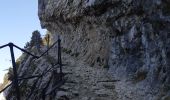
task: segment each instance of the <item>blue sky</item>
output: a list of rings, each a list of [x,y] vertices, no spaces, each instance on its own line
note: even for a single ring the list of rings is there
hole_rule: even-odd
[[[32,33],[34,30],[38,30],[43,34],[47,31],[43,29],[43,30],[41,29],[40,24],[37,13],[38,13],[38,0],[2,0],[0,4],[0,45],[6,44],[7,43],[12,42],[21,47],[24,47],[25,43],[30,40]],[[7,47],[4,49],[0,49],[0,82],[1,84],[5,71],[3,71],[11,66],[10,58],[11,60],[10,55],[9,48]],[[20,56],[21,54],[21,52],[15,49],[15,54],[16,58]]]

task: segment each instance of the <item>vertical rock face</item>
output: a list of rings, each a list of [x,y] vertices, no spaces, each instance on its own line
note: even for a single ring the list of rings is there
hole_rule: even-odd
[[[72,54],[76,54],[78,58],[88,63],[92,66],[96,66],[109,67],[109,71],[113,77],[118,78],[122,80],[127,80],[115,85],[122,88],[121,89],[117,89],[119,97],[119,99],[124,100],[154,100],[159,99],[164,96],[164,100],[169,97],[165,95],[169,90],[170,76],[169,78],[170,68],[170,24],[170,2],[167,0],[39,0],[39,9],[38,13],[41,24],[43,28],[47,28],[49,31],[53,33],[54,41],[59,33],[62,37],[63,48],[70,49]],[[124,98],[123,94],[128,95]],[[134,98],[129,96],[134,95]],[[121,87],[120,85],[125,86],[126,87]],[[136,92],[141,90],[141,92]],[[129,84],[129,87],[126,86]],[[129,88],[132,86],[133,88]]]

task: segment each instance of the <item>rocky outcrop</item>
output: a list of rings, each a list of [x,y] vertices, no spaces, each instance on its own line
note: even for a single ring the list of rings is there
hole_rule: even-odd
[[[170,28],[170,2],[167,0],[78,0],[38,0],[39,3],[38,8],[38,14],[42,27],[45,28],[52,33],[52,39],[54,43],[58,39],[58,35],[60,35],[62,40],[62,61],[66,64],[63,68],[64,73],[70,73],[63,78],[67,78],[68,83],[62,84],[61,89],[55,90],[55,92],[46,96],[42,95],[54,89],[58,79],[54,77],[55,73],[55,66],[53,66],[57,59],[56,47],[49,51],[49,55],[35,61],[31,56],[25,55],[24,54],[18,72],[20,76],[27,76],[31,75],[42,74],[50,69],[51,71],[42,76],[43,77],[25,81],[21,81],[20,85],[22,93],[22,100],[29,96],[29,99],[44,99],[51,100],[49,99],[80,100],[169,100],[170,96],[170,79],[169,75],[170,71]],[[15,96],[12,88],[10,86],[5,95],[12,100]],[[40,51],[42,52],[46,50],[46,46],[42,46]],[[34,54],[34,47],[30,49]],[[38,55],[40,52],[36,52]]]
[[[109,71],[113,77],[121,79],[122,81],[116,85],[119,97],[119,99],[124,100],[156,100],[160,100],[169,90],[169,69],[170,71],[169,62],[170,58],[169,55],[170,49],[169,44],[170,36],[169,32],[170,28],[170,10],[169,6],[170,2],[167,0],[78,0],[39,0],[39,12],[38,12],[42,27],[47,28],[54,36],[54,40],[57,38],[55,38],[59,33],[62,37],[63,47],[69,49],[72,55],[73,54],[77,53],[77,57],[93,66],[109,67]]]

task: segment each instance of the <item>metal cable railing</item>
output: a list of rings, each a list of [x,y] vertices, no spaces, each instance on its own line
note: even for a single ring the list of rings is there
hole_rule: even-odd
[[[51,68],[48,70],[44,72],[40,75],[30,76],[28,77],[18,78],[16,66],[15,60],[13,47],[14,47],[28,54],[29,55],[33,56],[33,59],[35,59],[34,61],[42,57],[58,43],[58,63],[52,66],[54,66],[58,64],[60,69],[59,77],[61,80],[62,81],[63,74],[62,69],[61,53],[61,41],[59,37],[58,40],[59,41],[54,42],[52,46],[51,46],[43,53],[39,56],[33,54],[19,47],[12,43],[9,43],[2,46],[0,46],[0,50],[1,49],[8,46],[10,47],[11,56],[13,68],[14,78],[12,82],[0,91],[0,93],[4,91],[13,84],[16,90],[16,94],[17,100],[20,100],[19,84],[18,80],[19,81],[27,79],[38,78],[38,79],[43,77],[44,75],[50,71],[51,71],[52,68]],[[31,92],[29,96],[33,95],[32,94]]]

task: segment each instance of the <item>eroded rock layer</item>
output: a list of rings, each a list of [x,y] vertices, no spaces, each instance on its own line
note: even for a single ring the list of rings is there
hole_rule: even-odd
[[[130,96],[130,91],[135,95],[134,100],[138,99],[145,100],[149,98],[153,100],[160,99],[156,97],[164,96],[167,91],[169,91],[169,69],[169,55],[170,49],[169,45],[170,39],[170,6],[169,8],[170,2],[167,0],[77,0],[39,0],[39,16],[41,23],[42,27],[46,28],[50,31],[56,36],[57,34],[61,34],[63,41],[64,48],[70,49],[72,54],[77,53],[79,58],[85,61],[93,66],[109,67],[109,72],[112,73],[113,77],[122,79],[123,80],[128,80],[128,82],[122,82],[128,85],[125,83],[131,82],[133,88],[131,89],[127,87],[121,88],[120,93],[120,98],[126,100],[128,99],[123,97],[124,92],[130,100],[134,98]],[[136,88],[141,88],[142,92],[136,92],[139,90]]]

